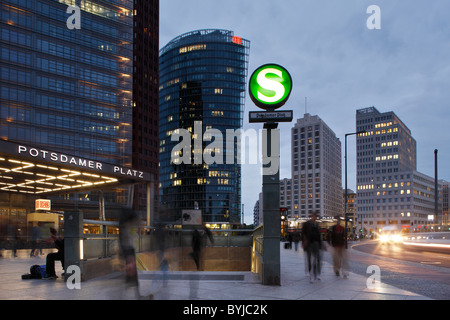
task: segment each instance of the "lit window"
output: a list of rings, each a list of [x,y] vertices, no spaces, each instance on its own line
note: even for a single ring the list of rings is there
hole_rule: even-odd
[[[223,116],[224,114],[224,112],[222,111],[214,111],[216,110],[212,111],[212,116]]]
[[[179,53],[184,53],[197,50],[205,50],[206,48],[206,44],[195,44],[197,45],[186,46],[188,47],[183,47],[179,49]]]

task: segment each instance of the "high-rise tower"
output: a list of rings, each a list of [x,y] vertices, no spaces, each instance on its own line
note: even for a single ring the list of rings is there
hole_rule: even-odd
[[[356,110],[356,125],[357,131],[365,130],[365,133],[357,135],[357,204],[358,228],[364,229],[364,233],[378,232],[386,226],[410,230],[422,228],[431,222],[430,218],[434,215],[434,179],[422,173],[416,171],[416,142],[410,131],[393,111],[380,113],[375,107]]]
[[[249,51],[249,41],[234,35],[232,31],[208,29],[194,31],[178,36],[160,50],[160,125],[159,133],[160,139],[160,197],[166,215],[160,220],[173,221],[180,219],[182,209],[192,209],[197,205],[202,210],[203,222],[227,224],[239,223],[241,211],[241,166],[235,162],[230,164],[225,159],[226,149],[231,147],[237,155],[237,141],[232,147],[225,145],[226,129],[238,129],[242,127]],[[188,130],[192,135],[192,139],[201,139],[201,150],[192,150],[193,155],[203,152],[212,139],[203,134],[207,129],[218,129],[224,137],[222,148],[215,148],[209,151],[216,156],[223,157],[223,163],[173,163],[171,159],[173,148],[180,142],[171,140],[172,133],[178,128]],[[195,125],[201,123],[201,133],[195,131]]]
[[[134,34],[133,53],[133,105],[132,128],[132,151],[133,167],[152,174],[152,199],[157,198],[158,182],[158,169],[159,147],[158,129],[159,123],[159,96],[158,87],[159,81],[158,77],[159,59],[159,0],[134,0],[134,23],[133,30]],[[145,185],[140,185],[135,188],[135,195],[134,208],[141,210],[146,206],[146,194],[147,190]],[[152,209],[158,209],[154,205]]]
[[[292,174],[292,207],[292,212],[291,217],[306,218],[310,216],[313,211],[319,213],[321,217],[333,217],[342,213],[341,155],[341,145],[340,141],[335,134],[325,123],[320,117],[311,115],[306,113],[303,118],[299,119],[291,130],[292,138],[291,158]]]

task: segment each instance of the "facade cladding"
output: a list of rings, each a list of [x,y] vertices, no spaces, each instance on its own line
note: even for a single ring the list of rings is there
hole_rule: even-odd
[[[181,35],[169,42],[160,52],[160,126],[159,130],[160,146],[160,199],[165,216],[160,218],[167,221],[180,221],[182,209],[193,209],[197,205],[202,210],[203,222],[210,223],[236,224],[240,222],[241,208],[241,166],[235,161],[231,164],[226,161],[226,152],[237,154],[237,140],[231,148],[225,144],[226,129],[238,130],[243,124],[243,112],[245,96],[249,49],[250,45],[249,41],[235,36],[232,31],[220,30],[198,30]],[[192,155],[198,154],[199,150],[194,150],[195,140],[201,138],[202,152],[210,152],[224,161],[221,165],[218,161],[209,164],[204,161],[200,164],[188,163],[174,163],[171,158],[173,148],[180,143],[178,139],[172,142],[171,135],[179,128],[185,129],[192,133]],[[223,146],[208,151],[208,145],[215,139],[203,133],[209,129],[219,130],[223,136]],[[202,125],[202,132],[194,132],[196,126],[200,121]]]
[[[134,34],[133,57],[133,120],[132,167],[152,174],[153,180],[153,189],[156,192],[151,196],[157,198],[158,182],[158,163],[159,149],[158,126],[158,116],[159,110],[158,105],[159,99],[158,86],[159,32],[159,0],[134,0]],[[135,194],[134,209],[143,210],[146,205],[146,185],[138,185],[135,189]]]
[[[0,41],[1,58],[0,73],[1,88],[0,123],[0,139],[15,141],[68,154],[118,165],[131,166],[131,150],[133,34],[133,1],[45,0],[28,1],[24,0],[1,0]],[[68,19],[72,14],[66,11],[71,4],[80,7],[80,29],[68,29]],[[105,194],[106,201],[121,202],[120,192]],[[88,199],[93,195],[89,193],[82,198]]]
[[[291,145],[292,169],[291,173],[292,189],[291,217],[303,218],[307,218],[314,212],[318,213],[320,217],[333,217],[341,213],[343,208],[342,197],[341,154],[341,143],[337,136],[320,117],[311,115],[306,113],[303,118],[298,119],[291,131],[292,140]],[[290,196],[289,191],[283,196]],[[285,204],[289,207],[289,201]]]

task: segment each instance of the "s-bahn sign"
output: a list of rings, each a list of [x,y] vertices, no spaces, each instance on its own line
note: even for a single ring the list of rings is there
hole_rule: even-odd
[[[266,64],[256,69],[250,78],[249,85],[249,95],[256,106],[266,111],[252,112],[249,113],[249,123],[258,122],[264,123],[264,128],[266,131],[265,138],[263,135],[262,162],[262,193],[264,197],[263,215],[264,225],[263,235],[262,233],[264,252],[262,266],[262,283],[265,285],[280,285],[280,279],[279,242],[280,226],[281,221],[279,211],[279,175],[280,141],[280,129],[277,129],[278,122],[288,122],[292,121],[293,113],[291,110],[275,111],[285,104],[288,99],[292,89],[292,80],[290,75],[286,69],[276,64]]]
[[[291,122],[293,118],[293,111],[291,110],[287,110],[285,111],[272,111],[274,112],[266,111],[259,112],[257,111],[250,111],[249,114],[249,121],[250,123],[261,122]]]
[[[289,72],[282,66],[275,64],[265,64],[256,69],[250,78],[249,85],[249,94],[255,105],[263,109],[272,111],[283,106],[288,99],[291,92],[293,83]]]

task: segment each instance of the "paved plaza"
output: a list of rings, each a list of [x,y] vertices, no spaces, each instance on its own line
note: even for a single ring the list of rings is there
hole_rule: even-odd
[[[369,289],[367,285],[367,280],[370,274],[366,276],[350,273],[349,278],[338,277],[334,274],[332,266],[328,262],[323,262],[321,279],[311,283],[305,272],[303,251],[287,250],[281,248],[281,286],[266,286],[262,285],[257,275],[250,272],[168,272],[165,282],[160,272],[139,272],[139,296],[135,295],[135,291],[126,288],[123,276],[119,272],[87,281],[81,282],[81,289],[68,289],[61,276],[55,280],[22,280],[21,275],[29,272],[30,266],[34,264],[45,264],[45,255],[30,258],[28,250],[19,251],[18,258],[9,257],[7,251],[0,260],[0,299],[19,300],[112,300],[135,299],[140,298],[158,300],[429,300],[429,298],[388,285],[382,282]],[[57,261],[57,270],[61,270]]]

